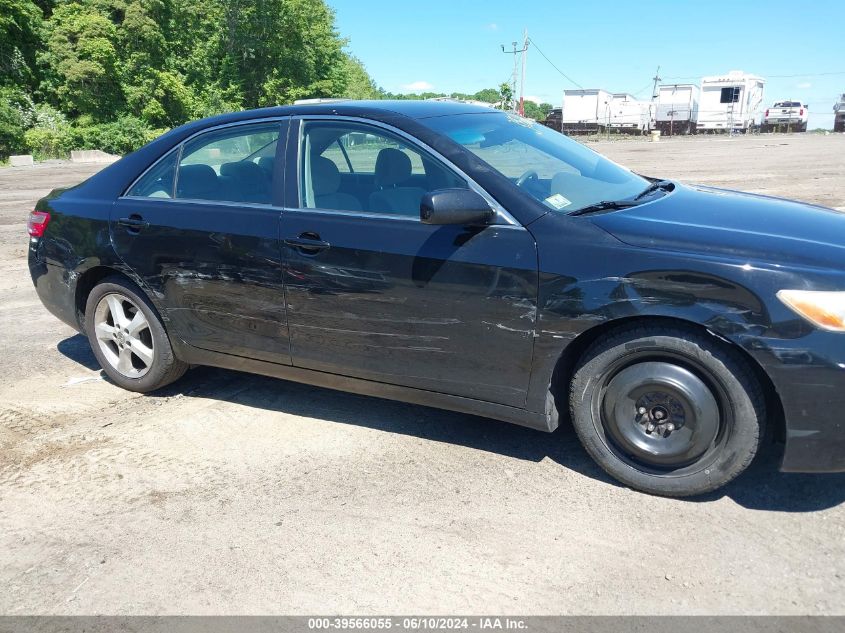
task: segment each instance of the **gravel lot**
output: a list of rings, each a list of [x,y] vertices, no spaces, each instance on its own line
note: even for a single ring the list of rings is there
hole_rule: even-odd
[[[615,485],[590,462],[569,427],[548,435],[494,421],[226,371],[199,367],[163,393],[147,396],[128,393],[103,380],[86,340],[55,320],[38,302],[26,269],[25,217],[35,200],[54,187],[75,183],[100,168],[92,165],[50,164],[0,171],[0,588],[0,614],[108,613],[117,614],[357,613],[684,614],[845,614],[845,475],[810,476],[777,474],[778,451],[768,449],[742,478],[720,493],[692,501],[653,498]],[[785,196],[845,209],[845,136],[793,135],[590,142],[591,146],[642,173]]]

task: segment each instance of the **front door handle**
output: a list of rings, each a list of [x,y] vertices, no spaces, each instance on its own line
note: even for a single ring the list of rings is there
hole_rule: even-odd
[[[311,232],[305,232],[296,237],[283,239],[285,244],[301,250],[307,253],[315,253],[330,248],[330,243],[322,240],[318,234]]]
[[[135,214],[133,214],[125,218],[120,218],[117,222],[118,225],[126,227],[131,232],[136,232],[149,227],[149,222],[143,220],[142,216]]]

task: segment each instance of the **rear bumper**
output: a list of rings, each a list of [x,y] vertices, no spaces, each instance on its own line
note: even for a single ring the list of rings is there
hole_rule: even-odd
[[[805,123],[802,119],[776,118],[771,118],[764,120],[764,125],[793,126],[800,126]]]
[[[785,444],[781,470],[785,472],[845,472],[845,335],[818,331],[808,336],[794,340],[772,339],[756,339],[749,350],[761,364],[773,382],[782,403],[785,423]]]
[[[38,241],[34,240],[30,242],[29,267],[31,277],[40,300],[47,310],[63,322],[80,332],[81,330],[75,303],[76,287],[76,274],[60,266],[50,265],[39,259],[37,252],[38,248]]]

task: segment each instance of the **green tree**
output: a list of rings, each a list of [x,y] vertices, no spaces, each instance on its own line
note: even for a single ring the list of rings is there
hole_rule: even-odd
[[[348,65],[343,49],[345,42],[339,36],[334,25],[334,15],[323,0],[230,0],[221,4],[217,43],[217,55],[222,61],[218,82],[225,87],[234,87],[242,96],[244,108],[289,103],[298,98],[339,96],[346,90]]]
[[[375,83],[369,75],[361,62],[353,56],[346,54],[344,73],[346,77],[346,87],[341,96],[353,99],[375,99],[379,98],[379,92]]]
[[[0,0],[0,86],[17,86],[29,89],[36,87],[36,53],[40,44],[40,29],[43,15],[40,8],[30,0]]]
[[[34,106],[29,96],[19,88],[9,87],[0,87],[0,159],[23,151],[25,147],[25,140],[24,135],[28,127],[32,125],[34,118]]]
[[[157,133],[158,128],[173,127],[193,118],[250,107],[288,103],[298,98],[321,97],[379,98],[382,94],[359,60],[344,50],[346,42],[336,31],[334,14],[324,0],[73,0],[0,0],[0,115],[0,154],[28,147],[42,157],[79,147],[128,151]]]
[[[489,103],[493,104],[497,102],[501,99],[501,95],[499,91],[493,88],[487,88],[482,90],[481,90],[472,95],[472,99]]]
[[[524,101],[524,111],[526,117],[539,121],[544,121],[553,107],[550,103],[545,103],[537,104],[532,101]]]
[[[90,115],[103,120],[121,111],[124,104],[123,94],[118,79],[117,30],[111,20],[96,7],[94,2],[80,2],[72,1],[57,6],[45,26],[47,47],[38,58],[44,70],[43,91],[59,104],[63,111],[72,116]]]
[[[503,111],[511,108],[513,96],[513,91],[509,83],[502,83],[499,87],[499,96],[498,100],[500,103],[500,107]]]

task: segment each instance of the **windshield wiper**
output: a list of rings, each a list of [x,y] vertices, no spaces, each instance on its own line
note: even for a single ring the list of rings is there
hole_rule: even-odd
[[[659,190],[666,190],[670,191],[674,189],[675,185],[671,181],[665,180],[658,180],[649,185],[649,186],[635,197],[634,200],[638,200],[646,196]]]
[[[602,201],[573,211],[567,214],[570,216],[577,216],[602,211],[623,209],[638,205],[639,203],[632,200],[619,200],[617,201]]]

